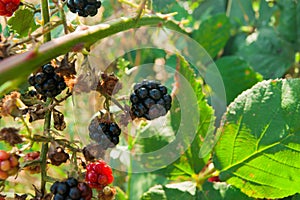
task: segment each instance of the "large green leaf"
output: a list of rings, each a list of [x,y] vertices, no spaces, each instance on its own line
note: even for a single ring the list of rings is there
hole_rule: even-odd
[[[211,57],[215,57],[218,53],[219,51],[223,49],[230,36],[230,28],[231,26],[229,20],[226,16],[225,14],[218,14],[202,22],[199,28],[199,29],[193,31],[192,36],[196,41],[202,45],[205,50],[209,53]]]
[[[29,32],[32,32],[38,28],[34,20],[34,11],[30,9],[25,8],[23,9],[19,9],[15,12],[14,16],[9,19],[8,21],[8,25],[10,25],[12,30],[16,31],[20,36],[21,37],[29,36],[28,35]]]
[[[260,81],[262,81],[262,76],[255,72],[249,64],[244,60],[239,57],[233,56],[227,56],[217,60],[215,64],[216,64],[222,76],[223,81],[225,86],[227,102],[229,103],[235,99],[241,92],[251,87],[256,83]]]
[[[299,1],[289,0],[279,0],[278,2],[281,13],[280,14],[279,23],[277,28],[281,36],[285,38],[285,39],[293,44],[295,44],[295,48],[299,51],[300,49],[299,45],[300,45],[300,5]]]
[[[273,28],[269,28],[265,27],[258,30],[258,33],[253,34],[258,34],[257,39],[250,44],[246,44],[242,47],[240,49],[237,55],[242,57],[250,63],[250,64],[255,70],[263,75],[265,79],[272,78],[278,78],[282,77],[285,73],[292,65],[294,61],[294,49],[292,45],[288,42],[279,37]]]
[[[300,191],[300,120],[300,79],[291,79],[289,80],[272,80],[260,82],[250,89],[242,93],[228,108],[222,122],[223,126],[218,131],[221,136],[215,148],[215,152],[213,160],[216,168],[220,171],[220,179],[233,185],[248,195],[257,198],[280,198],[295,194]]]

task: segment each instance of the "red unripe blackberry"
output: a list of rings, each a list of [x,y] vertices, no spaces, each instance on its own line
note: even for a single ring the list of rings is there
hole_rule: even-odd
[[[167,88],[159,83],[155,81],[149,80],[145,80],[140,83],[135,84],[134,88],[134,92],[130,95],[131,107],[131,113],[134,118],[145,118],[148,120],[152,120],[161,116],[163,116],[170,110],[172,102],[172,98],[171,97],[167,92]]]
[[[65,83],[63,78],[56,74],[54,68],[51,64],[47,64],[42,67],[42,72],[38,72],[37,74],[33,75],[28,78],[28,81],[30,85],[35,87],[36,91],[42,95],[48,97],[54,97],[61,93],[66,87],[66,83]]]
[[[90,138],[99,144],[100,144],[103,149],[112,148],[119,143],[119,135],[121,134],[121,130],[118,125],[114,122],[109,121],[105,120],[102,120],[97,117],[96,116],[91,122],[89,126],[89,134]]]
[[[105,161],[101,160],[98,160],[98,161],[88,164],[86,169],[87,169],[86,175],[85,179],[91,188],[103,189],[106,186],[112,183],[114,179],[112,172],[112,169],[107,165]]]
[[[97,14],[98,10],[101,6],[101,2],[96,0],[67,0],[67,6],[70,10],[70,11],[74,13],[78,13],[79,16],[85,17],[90,16],[94,16]]]
[[[12,15],[18,8],[20,4],[20,0],[0,0],[0,16],[6,16],[8,17],[12,16]]]

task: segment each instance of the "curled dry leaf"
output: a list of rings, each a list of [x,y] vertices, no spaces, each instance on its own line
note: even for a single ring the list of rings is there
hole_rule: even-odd
[[[4,128],[0,130],[0,140],[2,140],[8,143],[12,146],[16,145],[17,144],[22,143],[23,141],[21,137],[18,133],[19,133],[19,129],[13,128],[14,127],[10,127],[8,128]]]
[[[57,130],[62,131],[66,128],[66,124],[64,120],[64,115],[60,112],[56,110],[53,110],[54,127]]]

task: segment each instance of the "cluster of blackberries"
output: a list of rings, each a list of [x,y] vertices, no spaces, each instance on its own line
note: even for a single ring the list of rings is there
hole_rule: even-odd
[[[144,117],[148,120],[152,120],[161,116],[163,116],[170,110],[171,106],[172,100],[171,96],[167,93],[167,88],[158,82],[151,80],[145,80],[140,83],[135,84],[134,88],[134,92],[130,95],[130,100],[132,104],[131,109],[132,116],[138,118]]]
[[[97,14],[98,10],[101,6],[101,2],[96,0],[67,0],[67,5],[71,12],[76,13],[78,13],[79,16],[85,17],[90,16],[94,16]]]
[[[78,180],[74,178],[71,177],[66,180],[61,182],[57,181],[51,186],[50,190],[54,195],[54,196],[53,200],[64,200],[68,199],[73,200],[90,200],[92,197],[92,191],[88,184],[82,182],[78,182]]]
[[[102,120],[97,117],[96,116],[91,122],[89,126],[89,134],[90,138],[99,144],[100,144],[103,149],[111,148],[118,144],[119,142],[119,135],[121,134],[121,130],[117,124],[115,122],[107,121]]]
[[[54,68],[51,64],[47,64],[42,67],[42,72],[38,72],[38,73],[29,77],[28,81],[30,85],[34,86],[37,92],[44,96],[49,97],[54,97],[61,93],[66,87],[66,83],[65,83],[63,78],[56,73],[55,74]]]

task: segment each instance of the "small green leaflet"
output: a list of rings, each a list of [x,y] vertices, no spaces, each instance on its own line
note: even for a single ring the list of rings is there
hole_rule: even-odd
[[[12,17],[8,20],[8,24],[12,30],[14,30],[21,38],[24,37],[28,36],[29,33],[32,32],[38,28],[38,24],[37,26],[34,19],[34,14],[33,10],[26,8],[22,8],[24,9],[19,9],[15,12],[13,17]]]

